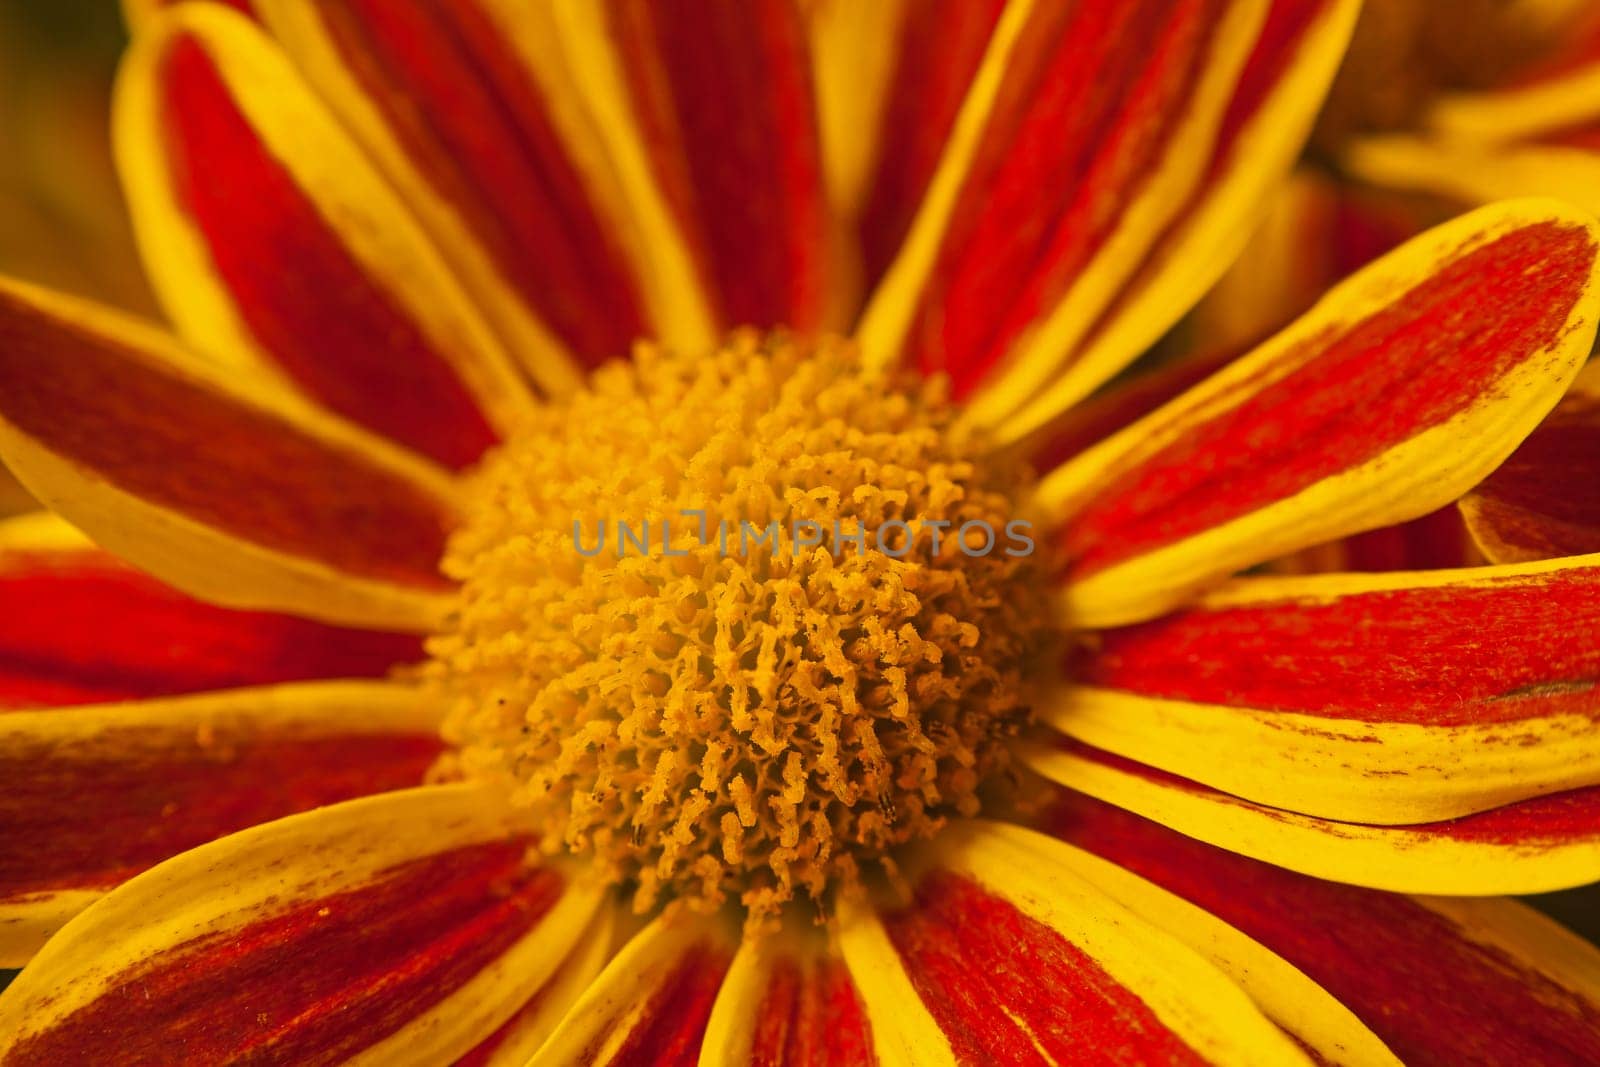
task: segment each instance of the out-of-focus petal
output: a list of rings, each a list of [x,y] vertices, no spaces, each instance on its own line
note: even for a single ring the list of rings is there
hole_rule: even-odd
[[[244,372],[213,366],[179,347],[162,333],[91,305],[12,282],[0,284],[0,456],[35,495],[105,548],[194,596],[231,607],[278,610],[327,621],[397,630],[430,630],[449,605],[449,586],[436,567],[454,520],[454,486],[440,470]]]
[[[65,922],[110,889],[157,863],[226,834],[320,805],[419,784],[442,748],[433,704],[416,690],[382,683],[322,682],[120,704],[0,714],[0,923],[0,966],[19,965]]]
[[[264,21],[302,71],[397,188],[513,351],[529,362],[540,383],[556,392],[575,383],[572,370],[626,355],[633,340],[651,333],[633,261],[645,251],[632,244],[612,208],[607,172],[567,137],[581,119],[569,115],[583,106],[561,76],[563,63],[548,6],[472,0],[393,3],[388,0],[258,0]]]
[[[837,322],[839,293],[830,285],[841,249],[824,171],[812,66],[810,25],[797,0],[754,0],[736,4],[689,0],[643,3],[633,0],[557,0],[556,22],[580,90],[606,134],[607,147],[636,215],[639,234],[662,271],[675,270],[673,298],[701,311],[700,320],[715,330],[737,325],[788,326],[804,332]]]
[[[181,336],[209,354],[268,369],[331,410],[454,467],[469,464],[532,403],[528,387],[404,204],[259,27],[216,4],[182,4],[152,21],[135,39],[118,78],[114,115],[117,158],[151,280]]]
[[[77,704],[172,695],[243,686],[323,678],[381,677],[395,666],[422,658],[422,642],[415,635],[337,628],[291,616],[223,609],[197,601],[125,565],[48,512],[0,521],[0,708]]]
[[[1477,545],[1491,561],[1503,563],[1600,553],[1600,364],[1592,364],[1579,377],[1565,398],[1511,457],[1460,502],[1459,508]]]
[[[600,896],[553,869],[527,866],[528,839],[516,836],[501,797],[479,786],[441,786],[390,793],[302,813],[223,838],[163,863],[113,891],[53,937],[0,1001],[0,1051],[11,1063],[216,1061],[253,1055],[296,1064],[336,1063],[447,1062],[466,1053],[512,1016],[547,981],[589,926]]]

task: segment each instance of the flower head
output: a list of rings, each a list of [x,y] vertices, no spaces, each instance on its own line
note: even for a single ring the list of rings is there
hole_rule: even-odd
[[[1418,234],[1333,286],[1261,342],[1113,383],[1220,277],[1299,153],[1357,18],[1351,0],[444,2],[254,0],[140,5],[116,100],[116,147],[139,239],[171,332],[19,283],[0,282],[0,456],[52,511],[0,525],[0,773],[0,962],[25,965],[0,1002],[0,1063],[1114,1062],[1359,1063],[1600,1060],[1600,952],[1500,895],[1600,879],[1598,557],[1565,555],[1538,521],[1513,562],[1412,573],[1254,574],[1451,507],[1565,415],[1600,315],[1600,224],[1558,199],[1497,201]]]

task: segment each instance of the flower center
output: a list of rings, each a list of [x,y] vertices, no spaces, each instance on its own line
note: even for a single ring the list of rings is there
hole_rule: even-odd
[[[1028,471],[989,454],[975,435],[957,425],[938,385],[899,382],[861,368],[849,343],[736,333],[716,354],[684,358],[643,346],[634,362],[597,371],[588,390],[541,411],[482,466],[470,515],[450,546],[445,568],[463,587],[451,628],[431,641],[428,675],[451,700],[446,730],[462,774],[508,781],[549,849],[585,854],[615,881],[632,881],[639,910],[671,897],[709,908],[736,898],[758,921],[801,892],[818,901],[902,844],[931,835],[951,816],[972,815],[1007,760],[1006,741],[1028,718],[1027,682],[1045,647],[1039,562],[1024,513]]]

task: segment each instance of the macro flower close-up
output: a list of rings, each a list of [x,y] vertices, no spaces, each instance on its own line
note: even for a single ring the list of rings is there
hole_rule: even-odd
[[[1600,884],[1600,362],[1600,20],[1568,0],[127,0],[105,130],[122,204],[62,179],[97,240],[13,254],[5,235],[49,231],[36,217],[1,229],[0,321],[0,462],[20,486],[0,523],[0,969],[0,1065],[151,1064],[1571,1064],[1600,1064],[1600,947],[1528,900]],[[123,207],[154,311],[115,255]]]

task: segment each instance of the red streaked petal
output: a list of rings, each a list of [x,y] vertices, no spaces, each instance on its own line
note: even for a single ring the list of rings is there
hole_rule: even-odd
[[[269,364],[309,396],[335,412],[452,466],[466,466],[531,402],[525,387],[414,220],[261,29],[214,5],[181,5],[151,23],[127,55],[119,80],[115,116],[119,164],[152,281],[179,330],[191,342],[237,360]]]
[[[421,658],[421,641],[416,636],[337,628],[290,616],[223,609],[204,604],[134,570],[82,540],[72,541],[29,532],[45,524],[53,531],[67,530],[64,523],[27,518],[0,524],[0,708],[87,703],[173,695],[244,686],[335,677],[381,677],[395,666]]]
[[[877,124],[875,167],[867,185],[864,208],[859,224],[866,285],[876,284],[899,250],[934,173],[956,118],[1006,3],[1001,0],[913,0],[902,14],[893,47],[894,65]]]
[[[590,366],[627,353],[631,341],[648,333],[643,305],[616,223],[605,217],[586,173],[562,137],[554,91],[543,71],[518,50],[518,41],[538,19],[528,11],[511,18],[503,7],[479,2],[394,4],[377,0],[293,1],[264,3],[266,22],[303,71],[399,188],[508,342],[518,350],[547,349],[534,376],[554,385],[544,367],[570,358]]]
[[[1194,389],[1053,473],[1039,487],[1042,501],[1065,519],[1059,540],[1068,560],[1064,607],[1079,626],[1116,625],[1159,613],[1227,574],[1318,542],[1416,517],[1454,500],[1497,466],[1558,400],[1586,357],[1596,324],[1596,239],[1589,218],[1550,200],[1495,204],[1430,231],[1347,280],[1296,323]]]
[[[1187,610],[1155,621],[1101,633],[1066,670],[1074,680],[1042,713],[1052,726],[1084,742],[1273,807],[1347,821],[1398,824],[1448,819],[1545,794],[1600,784],[1600,756],[1594,748],[1600,652],[1591,636],[1600,624],[1600,556],[1554,562],[1404,574],[1238,579]]]
[[[1095,322],[1083,313],[1059,324],[1046,322],[1037,338],[1024,338],[1012,365],[986,395],[973,398],[985,421],[998,422],[997,437],[1009,441],[1028,433],[1077,402],[1155,343],[1212,285],[1243,248],[1270,195],[1296,160],[1349,41],[1360,6],[1356,0],[1272,0],[1198,175],[1160,234],[1152,237],[1136,268],[1107,299]]]
[[[1570,888],[1600,881],[1600,786],[1535,799],[1447,821],[1397,826],[1377,826],[1323,819],[1253,803],[1066,739],[1029,750],[1028,764],[1053,781],[1140,814],[1174,830],[1236,852],[1317,877],[1391,891],[1461,895],[1530,894]]]
[[[97,894],[178,853],[246,827],[326,804],[419,784],[444,747],[437,734],[438,715],[422,693],[382,683],[324,682],[234,691],[163,700],[0,715],[0,720],[0,888],[0,960],[16,963]]]
[[[1305,1062],[1299,1050],[1225,973],[1192,949],[1126,909],[1040,848],[1049,840],[1018,828],[977,823],[951,825],[912,874],[913,897],[872,914],[856,901],[841,904],[839,937],[851,973],[866,1002],[881,1058],[897,1062],[1114,1063]]]
[[[1600,952],[1521,906],[1502,901],[1424,900],[1319,881],[1210,847],[1100,802],[1074,795],[1066,799],[1047,822],[1051,833],[1121,865],[1208,910],[1292,963],[1358,1015],[1405,1063],[1419,1065],[1537,1063],[1584,1065],[1600,1058]]]
[[[851,976],[840,955],[814,932],[785,931],[743,941],[723,982],[709,1020],[701,1055],[703,1062],[758,1065],[762,1067],[825,1067],[877,1063],[870,1025]]]
[[[1576,387],[1510,458],[1461,501],[1460,508],[1476,543],[1493,562],[1506,563],[1600,552],[1600,391],[1579,391]]]
[[[1160,223],[1132,207],[1174,159],[1204,154],[1192,141],[1211,141],[1228,91],[1258,26],[1259,9],[1220,0],[1156,0],[1124,5],[1016,5],[999,22],[920,213],[863,326],[864,344],[874,356],[903,358],[926,372],[950,372],[958,396],[965,396],[1036,320],[1063,301],[1101,251],[1128,227],[1143,223],[1150,239]],[[1174,208],[1182,195],[1158,188],[1160,202]],[[1198,177],[1198,158],[1186,176],[1185,187]]]
[[[526,866],[528,841],[509,833],[495,796],[475,787],[435,787],[368,798],[297,815],[219,840],[164,863],[112,892],[62,931],[25,970],[0,1003],[0,1050],[14,1062],[216,1061],[251,1057],[298,1064],[332,1064],[365,1050],[381,1060],[402,1054],[419,1062],[449,1062],[493,1031],[549,978],[588,923],[598,899],[553,871]]]
[[[539,1062],[554,1065],[639,1065],[691,1065],[698,1061],[701,1045],[718,991],[733,959],[735,934],[719,920],[707,920],[680,914],[655,919],[622,948],[575,1004],[538,1054]]]
[[[449,586],[436,567],[454,518],[453,488],[440,471],[289,398],[259,379],[206,365],[158,333],[91,305],[7,282],[0,294],[0,453],[31,492],[106,548],[194,596],[236,607],[280,610],[330,621],[397,629],[427,629],[436,621]]]
[[[598,32],[619,67],[628,111],[655,181],[703,279],[721,324],[785,325],[802,330],[816,329],[835,314],[829,282],[837,247],[823,170],[806,19],[794,0],[754,0],[739,4],[711,4],[703,0],[666,0],[655,4],[607,0]]]

